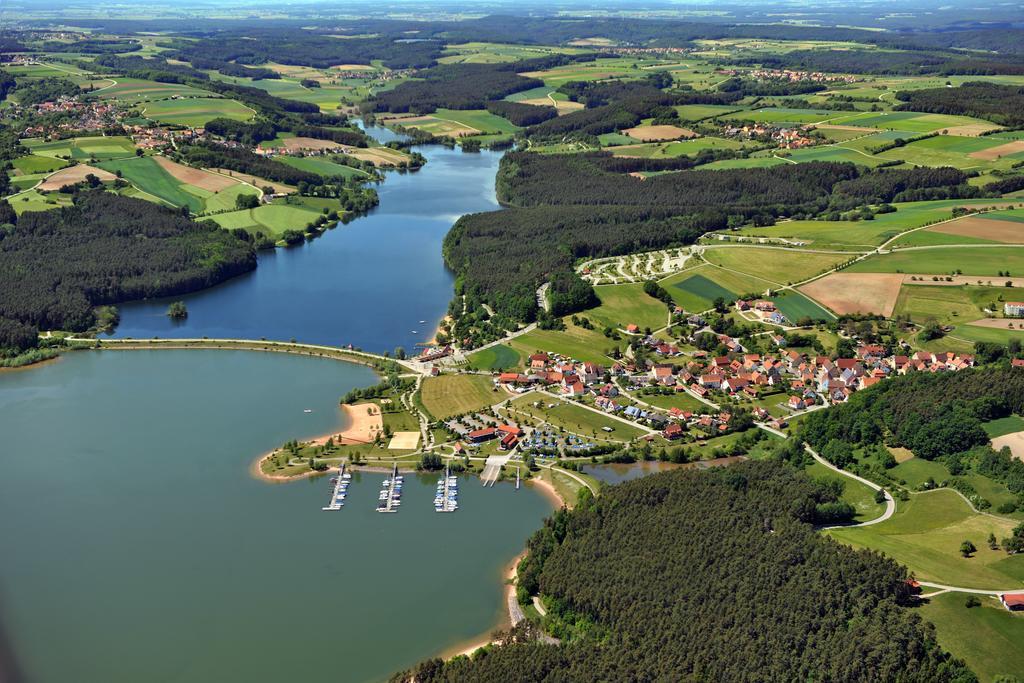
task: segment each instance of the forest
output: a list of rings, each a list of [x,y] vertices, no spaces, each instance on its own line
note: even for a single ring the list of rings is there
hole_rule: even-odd
[[[248,173],[269,180],[295,185],[301,182],[312,184],[321,184],[324,178],[317,174],[301,170],[270,158],[258,155],[247,149],[239,148],[231,148],[213,143],[201,143],[192,145],[181,145],[178,150],[187,164],[202,168],[223,168],[238,172]]]
[[[407,81],[392,89],[374,95],[361,105],[364,112],[380,112],[428,114],[439,108],[458,109],[483,109],[490,100],[499,100],[510,94],[543,86],[543,82],[537,79],[521,76],[507,64],[454,64],[441,65],[419,73],[420,80]]]
[[[967,82],[958,87],[952,88],[943,87],[899,92],[895,96],[903,103],[896,109],[919,111],[941,114],[962,115],[985,119],[997,124],[1010,127],[1024,127],[1024,87],[1004,85],[984,82]]]
[[[730,63],[761,65],[767,68],[883,75],[966,74],[1013,74],[1024,73],[1024,61],[1014,57],[972,56],[945,52],[873,50],[826,50],[808,49],[791,51],[781,55],[757,56],[731,60]]]
[[[808,415],[803,424],[801,436],[829,459],[829,452],[848,453],[848,449],[828,449],[830,443],[842,442],[857,448],[879,443],[911,449],[917,457],[929,460],[966,451],[976,446],[987,444],[990,439],[980,425],[986,421],[1020,412],[1024,407],[1024,371],[1005,364],[945,373],[913,373],[893,378],[852,395],[848,401],[821,412]],[[835,462],[839,467],[849,463]]]
[[[143,298],[176,295],[208,287],[257,267],[253,247],[210,222],[196,223],[179,212],[148,202],[96,190],[76,193],[72,206],[47,211],[23,213],[17,220],[16,230],[0,231],[0,317],[38,329],[84,331],[94,324],[93,307]],[[6,322],[4,329],[18,327]]]
[[[486,102],[487,111],[504,118],[517,126],[526,127],[538,124],[557,116],[557,110],[552,106],[542,106],[501,100]]]
[[[875,553],[842,546],[813,530],[820,506],[834,500],[835,492],[778,461],[759,461],[702,471],[673,470],[610,487],[570,512],[560,510],[528,541],[528,554],[519,567],[520,594],[539,593],[547,607],[546,627],[562,644],[554,645],[531,641],[527,626],[469,658],[432,659],[392,678],[393,683],[414,677],[420,683],[481,683],[515,680],[549,683],[568,681],[890,681],[944,683],[977,681],[973,673],[938,647],[933,627],[905,606],[910,598],[906,569]]]

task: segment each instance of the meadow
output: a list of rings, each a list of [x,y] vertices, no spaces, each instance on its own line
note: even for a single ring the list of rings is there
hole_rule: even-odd
[[[827,270],[848,257],[841,254],[826,254],[782,248],[770,248],[738,246],[706,248],[703,255],[709,263],[757,277],[776,284],[788,284],[804,280]]]
[[[212,215],[207,217],[226,229],[243,229],[252,234],[258,231],[274,239],[279,239],[286,230],[304,230],[307,224],[316,220],[322,213],[323,206],[340,209],[336,201],[302,197],[276,198],[273,203],[260,205],[258,208],[233,211]],[[320,201],[328,203],[322,205]]]
[[[467,375],[441,375],[424,379],[420,391],[420,399],[424,407],[434,419],[442,420],[457,415],[484,409],[508,397],[504,390],[497,390],[489,376],[465,374]]]
[[[729,301],[743,295],[763,292],[773,286],[770,282],[743,274],[724,270],[709,264],[705,264],[665,278],[660,283],[670,294],[677,305],[689,311],[703,311],[711,308],[715,299],[719,297]]]
[[[560,354],[581,361],[586,361],[607,365],[611,362],[604,352],[614,347],[620,347],[624,344],[605,337],[600,331],[588,330],[573,324],[566,318],[566,330],[547,330],[535,329],[508,342],[509,346],[524,356],[528,356],[538,351],[542,351]]]
[[[521,366],[523,362],[523,357],[520,352],[504,344],[500,344],[472,353],[467,357],[470,367],[483,370],[507,370]]]
[[[300,157],[284,155],[279,155],[274,159],[294,168],[327,177],[340,176],[345,178],[358,177],[367,177],[366,172],[346,165],[336,163],[324,157]]]
[[[880,551],[907,566],[919,579],[970,588],[997,589],[1019,585],[1024,579],[1024,556],[1010,556],[1003,550],[990,550],[986,540],[991,532],[999,539],[1009,536],[1016,523],[1012,520],[973,512],[965,500],[952,490],[939,489],[925,493],[914,494],[909,501],[899,503],[897,512],[891,519],[873,526],[831,530],[827,532],[836,539],[851,545]],[[963,540],[971,540],[978,549],[972,557],[964,558],[958,550]]]
[[[153,81],[141,79],[118,77],[114,84],[97,90],[95,94],[104,99],[112,99],[129,104],[135,104],[140,102],[166,99],[174,97],[192,98],[197,97],[211,97],[210,92],[186,85]]]
[[[25,139],[20,142],[30,150],[32,155],[62,159],[71,159],[79,161],[84,161],[93,159],[101,161],[132,156],[135,150],[135,145],[128,137],[120,136],[91,136],[70,138],[48,142],[37,139]]]
[[[785,291],[775,296],[770,299],[784,316],[793,324],[807,317],[813,320],[835,320],[834,315],[805,296],[795,291]]]
[[[701,137],[696,139],[638,144],[618,145],[612,148],[614,156],[658,159],[692,155],[706,149],[740,149],[744,147],[743,143],[735,140],[713,137]]]
[[[998,677],[1024,671],[1024,648],[1019,647],[1024,640],[1024,618],[1010,613],[993,597],[981,597],[981,606],[969,608],[965,605],[968,596],[961,593],[947,593],[929,598],[919,609],[921,617],[934,624],[939,645],[956,657],[964,659],[970,668],[984,681],[993,681]],[[1004,682],[1017,679],[1003,678]]]
[[[1001,245],[997,247],[940,247],[916,249],[905,249],[891,253],[871,256],[850,266],[847,272],[874,272],[889,273],[896,272],[922,274],[950,274],[959,271],[968,276],[986,276],[997,277],[998,272],[1009,272],[1016,276],[1024,275],[1024,248]]]
[[[600,329],[608,327],[615,329],[624,329],[630,324],[635,324],[641,329],[647,328],[658,329],[665,326],[667,322],[667,311],[664,303],[647,295],[640,284],[624,284],[620,285],[604,285],[594,289],[601,303],[598,307],[586,310],[580,315],[589,319]]]
[[[209,97],[192,97],[192,98],[160,100],[146,104],[143,110],[145,116],[166,125],[175,125],[187,127],[201,127],[214,118],[227,118],[239,121],[249,121],[256,113],[244,104],[232,99]]]
[[[525,413],[538,420],[542,420],[556,427],[560,427],[577,435],[595,437],[602,440],[615,441],[630,441],[646,434],[644,430],[606,416],[591,409],[541,393],[523,396],[512,401],[511,406],[519,412]],[[611,428],[611,432],[604,431],[605,426]],[[540,401],[540,408],[533,404]]]
[[[126,180],[145,192],[175,207],[188,206],[193,213],[201,213],[205,206],[203,198],[194,193],[186,191],[182,182],[176,179],[152,157],[134,157],[126,159],[102,162],[97,166],[113,173],[118,173]]]

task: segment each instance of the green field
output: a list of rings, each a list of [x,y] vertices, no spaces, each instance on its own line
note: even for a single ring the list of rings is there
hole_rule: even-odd
[[[930,492],[913,495],[909,501],[899,503],[898,512],[890,519],[874,526],[831,530],[827,532],[837,539],[855,546],[878,550],[907,566],[918,579],[971,588],[996,589],[1019,587],[1024,579],[1024,555],[1009,556],[1004,550],[990,550],[986,540],[991,532],[999,539],[1009,536],[1016,523],[1012,520],[973,512],[968,505],[956,492],[944,488]],[[965,559],[959,552],[959,546],[963,540],[971,540],[978,549],[974,556]]]
[[[848,272],[869,272],[892,273],[897,272],[923,274],[951,274],[958,270],[968,276],[986,276],[997,277],[998,272],[1007,271],[1016,276],[1024,274],[1024,248],[1008,246],[990,247],[966,247],[934,248],[914,250],[904,250],[886,254],[872,256],[849,267]]]
[[[299,197],[288,197],[275,200],[273,204],[265,204],[253,209],[235,211],[208,216],[225,229],[241,228],[252,234],[258,231],[272,238],[279,238],[288,229],[303,231],[308,223],[315,221],[322,212],[322,206],[315,198]],[[323,205],[340,211],[340,207],[335,200],[322,200],[328,203]]]
[[[1006,417],[992,420],[983,424],[982,426],[988,436],[992,438],[1021,431],[1024,431],[1024,418],[1017,415],[1011,415]]]
[[[520,129],[507,120],[484,110],[461,110],[437,109],[431,116],[443,121],[451,121],[474,128],[484,134],[511,134]]]
[[[802,294],[792,291],[786,291],[771,298],[781,313],[793,324],[804,318],[810,318],[814,320],[834,320],[835,316]]]
[[[46,173],[54,171],[63,168],[67,165],[65,161],[52,157],[32,154],[14,159],[11,163],[22,175],[28,175]]]
[[[176,207],[187,206],[194,214],[204,211],[204,198],[193,192],[186,191],[183,183],[172,176],[151,157],[132,157],[127,159],[103,162],[97,165],[105,170],[115,173],[120,172],[123,178],[143,191],[160,199]]]
[[[121,136],[102,136],[98,137],[79,137],[47,142],[36,139],[21,140],[22,144],[30,149],[33,155],[55,158],[68,158],[80,161],[95,159],[99,161],[128,157],[134,154],[135,146],[131,139]]]
[[[114,99],[130,104],[143,101],[158,100],[174,97],[210,97],[210,92],[185,85],[159,82],[141,79],[118,77],[116,84],[97,91],[97,95],[104,99]]]
[[[630,324],[635,324],[642,329],[647,328],[658,329],[667,325],[667,311],[664,303],[647,295],[640,284],[596,286],[595,291],[602,304],[596,308],[589,309],[580,315],[589,319],[600,329],[611,327],[615,329],[624,329]]]
[[[830,112],[832,118],[829,123],[840,125],[848,125],[861,127],[908,131],[915,133],[925,133],[943,130],[959,126],[984,126],[990,128],[998,127],[989,122],[969,117],[926,113],[897,111],[899,112],[868,112],[844,116],[840,113]]]
[[[920,324],[932,318],[943,324],[965,323],[983,317],[983,312],[971,297],[964,287],[950,286],[905,285],[901,288],[893,314],[910,316],[911,320]]]
[[[446,419],[455,415],[481,410],[509,397],[504,390],[496,390],[490,376],[466,374],[467,375],[441,375],[424,379],[420,391],[420,398],[424,408],[436,419]]]
[[[301,170],[327,177],[341,176],[346,178],[357,177],[368,177],[367,173],[359,169],[333,162],[326,158],[320,157],[298,157],[283,155],[277,155],[275,160]]]
[[[873,167],[883,163],[885,159],[868,155],[837,145],[825,145],[794,150],[785,154],[784,158],[799,163],[803,163],[815,161],[832,162],[846,162]]]
[[[1024,680],[1024,649],[1020,646],[1024,641],[1024,616],[1008,612],[994,597],[980,597],[982,606],[971,608],[965,606],[967,595],[960,593],[947,593],[930,598],[919,609],[922,617],[935,625],[939,645],[956,657],[963,659],[982,681],[987,683],[1002,675],[1011,675]]]
[[[665,278],[660,284],[670,293],[677,305],[689,311],[702,311],[711,308],[715,298],[720,296],[729,302],[743,295],[763,292],[773,286],[769,282],[739,273],[724,270],[711,265],[702,265]]]
[[[522,366],[522,357],[518,351],[504,344],[501,344],[475,352],[468,356],[468,360],[471,367],[483,370],[506,370]]]
[[[613,155],[618,156],[659,159],[664,158],[672,158],[689,155],[696,154],[705,149],[739,149],[743,147],[743,143],[735,140],[712,137],[700,137],[689,140],[635,144],[617,146],[613,150]]]
[[[224,98],[197,97],[193,98],[159,100],[145,105],[144,116],[164,124],[191,127],[201,127],[214,118],[226,118],[242,121],[249,121],[254,115],[254,111],[238,101]]]
[[[607,365],[611,362],[605,352],[615,346],[623,347],[623,341],[617,342],[604,336],[600,331],[584,329],[573,324],[566,318],[566,330],[547,330],[535,329],[510,341],[508,345],[524,356],[529,356],[539,350],[564,355],[580,361],[587,361]]]
[[[804,124],[821,122],[837,115],[834,111],[797,108],[775,107],[769,107],[760,109],[739,112],[720,116],[721,120],[750,120],[758,122],[777,124]]]
[[[792,249],[737,246],[735,247],[709,248],[705,250],[704,257],[708,262],[729,269],[745,273],[778,284],[787,284],[800,281],[818,274],[847,259],[846,255],[817,253]]]
[[[707,105],[695,104],[693,105],[679,105],[674,107],[678,114],[680,119],[684,121],[698,121],[709,118],[731,114],[735,116],[741,116],[737,112],[744,108],[732,105]]]
[[[701,166],[702,169],[715,170],[741,168],[765,168],[790,163],[783,159],[772,156],[752,156],[747,158],[728,159],[717,161]]]
[[[69,206],[71,203],[71,196],[52,192],[44,195],[34,190],[29,190],[8,199],[9,203],[18,215],[26,212],[35,211],[44,211],[63,206]]]

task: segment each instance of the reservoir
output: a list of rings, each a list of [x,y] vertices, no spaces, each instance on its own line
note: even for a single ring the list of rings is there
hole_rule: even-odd
[[[429,161],[420,171],[405,173],[390,172],[377,188],[381,204],[369,214],[327,232],[311,242],[296,247],[260,252],[257,270],[212,288],[183,297],[190,315],[180,324],[166,317],[168,299],[121,305],[121,322],[115,334],[120,337],[197,337],[289,340],[337,346],[350,344],[374,352],[392,351],[397,345],[414,354],[416,343],[429,340],[453,296],[453,276],[444,265],[441,250],[443,238],[460,215],[498,209],[493,182],[502,152],[465,153],[435,145],[417,148]],[[385,142],[396,137],[392,131],[371,127],[368,131]]]
[[[10,648],[25,679],[33,682],[100,681],[107,683],[222,681],[380,681],[399,669],[490,632],[504,611],[502,571],[552,508],[533,488],[501,484],[484,490],[474,478],[462,481],[459,512],[437,515],[433,510],[435,475],[407,475],[402,507],[396,515],[374,513],[383,474],[356,473],[343,511],[321,512],[331,488],[326,477],[273,485],[251,478],[249,468],[255,457],[287,441],[344,427],[337,398],[351,388],[377,381],[368,368],[324,359],[246,351],[164,350],[69,353],[54,364],[0,374],[0,467],[0,639],[0,654]]]

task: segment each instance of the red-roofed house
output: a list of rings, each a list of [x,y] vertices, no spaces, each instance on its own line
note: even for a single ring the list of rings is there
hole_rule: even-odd
[[[1005,593],[1000,595],[1000,601],[1007,610],[1014,611],[1020,611],[1024,610],[1024,593]]]

